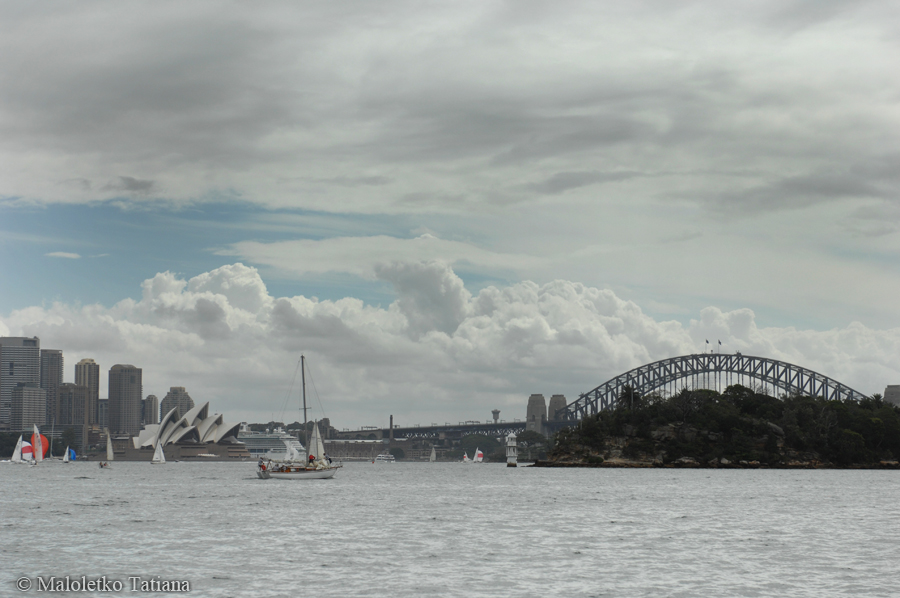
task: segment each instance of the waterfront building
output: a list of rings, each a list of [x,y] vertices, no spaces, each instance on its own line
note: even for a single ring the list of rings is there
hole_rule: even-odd
[[[97,412],[97,425],[99,425],[100,429],[105,429],[109,427],[109,403],[108,399],[98,399],[97,404],[98,405]]]
[[[529,398],[527,406],[526,425],[526,431],[534,431],[546,436],[547,411],[545,399],[542,394],[532,394]]]
[[[237,437],[240,423],[226,423],[222,414],[208,415],[209,403],[205,403],[193,408],[182,416],[176,408],[171,409],[164,415],[159,424],[149,424],[138,434],[133,434],[133,444],[135,449],[146,447],[155,447],[159,442],[165,446],[169,444],[190,442],[203,444],[224,442],[237,444]]]
[[[34,425],[43,426],[46,418],[46,392],[33,382],[19,382],[11,393],[10,418],[10,429],[15,432],[22,431],[31,431]]]
[[[40,341],[38,337],[0,337],[0,424],[10,424],[10,414],[12,393],[19,383],[31,383],[40,388]],[[42,420],[38,425],[44,425]]]
[[[57,394],[58,388],[63,382],[63,354],[61,350],[47,349],[40,349],[40,387],[45,390],[46,398],[46,425],[52,425],[59,420],[58,398]]]
[[[112,433],[119,434],[137,435],[141,429],[142,377],[142,369],[129,364],[116,364],[109,370],[109,405],[108,410],[109,428]]]
[[[90,391],[87,387],[69,383],[59,384],[57,402],[59,414],[56,428],[61,429],[72,428],[78,441],[74,448],[80,451],[87,445],[89,425],[88,420],[88,410]]]
[[[60,425],[88,425],[88,414],[89,388],[70,383],[62,383],[58,389],[58,401],[59,417],[57,421]]]
[[[159,424],[159,403],[158,398],[154,395],[148,395],[142,402],[142,425],[155,424]]]
[[[87,415],[89,424],[100,424],[99,405],[99,389],[100,367],[92,358],[84,358],[75,365],[75,384],[81,386],[88,387],[88,393]]]
[[[884,402],[895,405],[900,406],[900,385],[888,385],[885,390],[883,398]]]
[[[194,402],[184,387],[170,387],[169,391],[163,399],[160,405],[160,410],[162,414],[168,413],[174,408],[178,409],[179,413],[185,414],[194,408]]]

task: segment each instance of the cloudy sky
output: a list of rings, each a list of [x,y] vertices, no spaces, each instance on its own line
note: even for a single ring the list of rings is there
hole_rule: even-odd
[[[389,413],[401,424],[487,419],[496,407],[504,419],[523,418],[529,393],[565,394],[571,399],[623,371],[656,359],[704,350],[706,338],[724,349],[777,358],[818,370],[870,395],[900,381],[900,142],[900,10],[894,2],[540,2],[479,2],[213,3],[3,3],[0,14],[0,335],[39,335],[43,347],[64,350],[67,382],[81,357],[143,367],[145,395],[181,385],[232,420],[296,419],[296,397],[287,394],[299,354],[306,353],[323,411],[339,427],[386,424]]]

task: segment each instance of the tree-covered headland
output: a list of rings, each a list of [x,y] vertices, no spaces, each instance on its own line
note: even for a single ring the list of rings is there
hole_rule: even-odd
[[[879,395],[859,401],[828,401],[822,398],[796,395],[777,398],[740,385],[732,385],[723,392],[685,389],[670,397],[654,394],[643,396],[625,387],[615,408],[585,418],[574,427],[560,431],[546,464],[617,465],[773,467],[892,467],[900,453],[900,408],[883,402]]]

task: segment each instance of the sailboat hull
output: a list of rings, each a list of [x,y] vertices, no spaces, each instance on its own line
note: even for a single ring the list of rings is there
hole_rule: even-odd
[[[337,467],[319,470],[303,470],[287,472],[266,471],[258,470],[257,472],[259,479],[291,479],[295,480],[306,479],[328,479],[334,476],[338,468]]]

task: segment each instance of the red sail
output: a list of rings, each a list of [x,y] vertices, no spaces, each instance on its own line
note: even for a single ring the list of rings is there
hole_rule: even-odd
[[[46,456],[49,446],[49,442],[47,438],[42,434],[40,434],[40,438],[42,446],[42,458]],[[31,442],[32,446],[36,445],[36,437],[33,433],[31,437]]]

